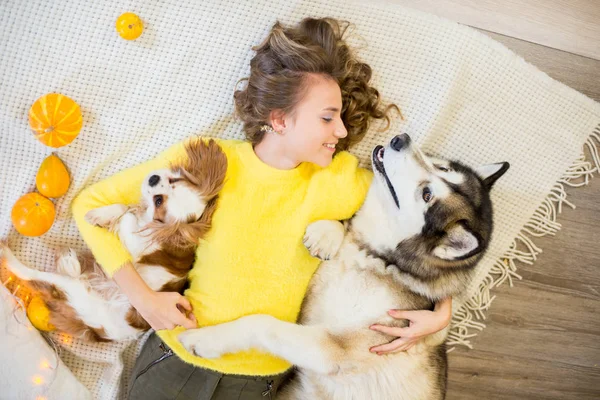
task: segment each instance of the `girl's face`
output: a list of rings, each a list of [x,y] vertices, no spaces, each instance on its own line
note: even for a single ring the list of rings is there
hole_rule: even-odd
[[[325,167],[331,163],[338,141],[347,136],[347,131],[341,119],[342,99],[340,87],[335,80],[321,76],[315,75],[308,78],[308,86],[303,97],[292,112],[279,120],[281,124],[278,130],[275,122],[274,128],[281,133],[281,143],[287,156],[299,163],[304,162],[311,162],[320,166]]]

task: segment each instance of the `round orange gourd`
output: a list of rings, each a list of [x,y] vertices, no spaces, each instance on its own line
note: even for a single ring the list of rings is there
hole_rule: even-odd
[[[27,315],[29,319],[33,326],[40,330],[45,331],[52,331],[56,329],[49,321],[50,313],[44,301],[39,297],[33,297],[31,301],[27,307]]]
[[[55,219],[55,208],[52,202],[43,196],[37,193],[27,193],[16,201],[12,209],[11,216],[12,222],[17,231],[23,235],[28,236],[39,236],[47,232],[51,227]]]
[[[73,141],[77,136],[81,130],[83,121],[80,108],[78,104],[70,98],[64,95],[55,93],[51,93],[39,98],[32,106],[29,111],[29,123],[37,139],[45,145],[56,148],[66,145]]]
[[[128,12],[119,16],[116,22],[116,29],[119,35],[123,38],[127,40],[133,40],[138,38],[142,34],[143,30],[143,24],[140,18],[135,14]]]
[[[62,196],[67,192],[70,182],[69,174],[64,164],[56,154],[50,154],[41,164],[36,177],[36,186],[39,192],[43,195],[50,198],[56,198]]]

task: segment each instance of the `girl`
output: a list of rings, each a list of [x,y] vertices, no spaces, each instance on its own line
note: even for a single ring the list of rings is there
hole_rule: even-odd
[[[358,168],[357,159],[343,150],[362,139],[373,119],[386,119],[389,127],[391,106],[383,107],[376,88],[370,87],[371,68],[357,60],[344,39],[345,26],[332,19],[306,19],[293,28],[275,24],[264,42],[256,48],[247,85],[234,93],[236,112],[243,122],[247,141],[218,141],[228,159],[227,176],[213,220],[213,228],[199,246],[184,297],[176,293],[158,293],[151,291],[132,266],[131,258],[114,235],[84,222],[84,215],[91,209],[113,203],[134,203],[138,201],[141,181],[150,171],[164,167],[184,154],[182,143],[175,145],[153,160],[122,172],[83,191],[73,203],[74,216],[83,237],[101,265],[118,284],[134,306],[156,331],[145,344],[134,369],[130,398],[258,399],[274,394],[291,366],[284,360],[255,351],[227,355],[217,360],[207,360],[189,354],[177,340],[177,335],[186,328],[223,323],[252,313],[267,313],[286,321],[296,320],[309,281],[320,260],[311,257],[303,245],[304,230],[312,222],[323,219],[342,220],[351,217],[360,207],[370,183],[371,172]],[[381,353],[408,349],[418,338],[444,328],[449,323],[451,303],[449,299],[437,305],[434,311],[390,311],[390,315],[412,321],[408,328],[372,327],[400,338],[365,351]],[[190,312],[188,317],[180,311],[180,307]]]

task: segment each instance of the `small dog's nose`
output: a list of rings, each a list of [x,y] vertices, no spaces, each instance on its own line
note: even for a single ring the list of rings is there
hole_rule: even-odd
[[[405,133],[404,134],[398,135],[393,138],[390,143],[391,148],[397,151],[401,150],[409,145],[411,140],[409,136]]]
[[[160,177],[157,175],[152,175],[149,179],[148,184],[152,187],[156,186],[159,182],[160,181]]]

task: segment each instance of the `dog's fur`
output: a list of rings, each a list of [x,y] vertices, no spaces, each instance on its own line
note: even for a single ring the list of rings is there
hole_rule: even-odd
[[[404,327],[408,321],[394,319],[386,313],[391,309],[431,310],[435,302],[461,292],[469,283],[474,268],[488,246],[492,229],[492,210],[489,194],[492,184],[509,168],[507,163],[489,165],[475,171],[461,164],[428,158],[404,134],[394,138],[386,148],[376,146],[372,159],[375,176],[363,206],[349,222],[344,238],[338,222],[321,221],[309,226],[306,239],[312,254],[333,258],[322,263],[312,279],[301,310],[299,325],[279,320],[267,315],[252,315],[224,324],[186,331],[178,337],[189,351],[203,357],[212,358],[253,347],[286,359],[298,367],[297,376],[282,390],[281,399],[440,399],[445,396],[447,363],[445,342],[447,328],[423,339],[407,351],[379,356],[370,352],[368,348],[396,339],[368,328],[373,324]],[[341,239],[331,239],[332,232]]]
[[[86,221],[97,226],[107,228],[118,235],[121,241],[132,255],[134,262],[134,267],[151,289],[158,291],[180,291],[186,282],[187,274],[192,267],[198,242],[210,227],[219,192],[223,185],[227,167],[226,156],[216,142],[196,139],[187,142],[185,146],[187,157],[180,163],[172,164],[171,168],[152,172],[142,183],[142,201],[138,205],[130,207],[120,204],[109,205],[89,211],[85,216]],[[26,266],[17,259],[6,245],[0,244],[0,259],[4,259],[7,267],[19,278],[26,281],[36,291],[40,293],[50,312],[49,322],[59,330],[77,337],[94,341],[107,341],[133,339],[151,327],[132,306],[113,280],[108,278],[90,254],[78,255],[71,249],[60,251],[57,256],[56,273],[39,271]]]

